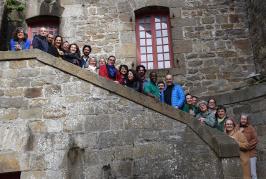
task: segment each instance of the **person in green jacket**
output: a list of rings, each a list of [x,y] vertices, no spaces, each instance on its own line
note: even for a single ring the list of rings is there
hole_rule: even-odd
[[[144,85],[144,94],[145,94],[156,99],[160,99],[160,93],[159,89],[156,84],[157,80],[157,73],[155,71],[151,71],[153,72],[150,72],[149,77],[150,77],[150,81],[146,82]]]
[[[187,95],[186,93],[186,101],[183,107],[182,106],[182,111],[186,112],[194,116],[196,116],[196,115],[198,112],[198,110],[196,106],[192,104],[194,103],[193,102],[192,95],[188,93]]]
[[[227,118],[228,118],[226,113],[226,109],[225,106],[221,105],[218,105],[216,114],[215,115],[215,121],[216,119],[215,128],[216,128],[222,132],[224,132],[224,124]]]
[[[215,114],[211,111],[208,109],[208,104],[207,102],[202,100],[203,101],[199,101],[197,105],[199,110],[199,112],[196,116],[196,120],[197,119],[203,124],[205,124],[209,126],[214,128],[215,126]]]

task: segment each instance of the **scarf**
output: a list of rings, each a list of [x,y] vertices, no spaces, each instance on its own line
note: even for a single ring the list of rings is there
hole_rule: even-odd
[[[107,66],[108,76],[109,78],[115,80],[117,71],[114,65],[108,65],[107,63],[106,68]]]

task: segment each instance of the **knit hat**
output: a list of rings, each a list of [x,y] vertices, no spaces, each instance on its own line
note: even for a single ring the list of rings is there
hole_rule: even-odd
[[[200,104],[206,104],[204,105],[208,106],[208,103],[206,101],[202,100],[197,103],[197,107],[199,108]]]

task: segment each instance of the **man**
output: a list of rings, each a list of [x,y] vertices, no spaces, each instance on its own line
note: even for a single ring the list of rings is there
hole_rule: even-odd
[[[149,81],[146,80],[145,73],[146,75],[146,70],[144,66],[143,65],[139,65],[136,67],[136,71],[137,73],[140,86],[141,92],[143,92],[144,88],[144,84]]]
[[[34,36],[34,38],[32,44],[33,48],[36,48],[41,50],[45,52],[48,52],[48,49],[49,45],[48,47],[47,34],[47,29],[45,27],[41,27],[43,28],[40,28],[39,34]]]
[[[91,46],[89,45],[84,45],[82,50],[83,54],[83,56],[81,58],[81,67],[83,68],[87,68],[88,66],[89,54],[90,56],[91,50]]]
[[[256,168],[256,159],[257,161],[256,154],[256,146],[258,142],[256,131],[254,127],[250,124],[249,119],[249,115],[245,114],[241,114],[240,119],[239,129],[245,136],[249,144],[248,148],[250,159],[250,170],[252,179],[257,179]]]
[[[196,116],[196,120],[197,118],[202,124],[204,123],[209,126],[211,127],[215,127],[215,114],[211,111],[208,109],[208,104],[207,102],[202,100],[203,101],[199,101],[197,105],[198,107],[199,112]]]
[[[196,106],[198,101],[198,97],[194,96],[192,96],[192,103],[195,107]]]
[[[159,81],[157,84],[158,87],[160,92],[162,92],[165,88],[165,83],[163,81]]]
[[[180,85],[176,84],[173,83],[173,79],[172,75],[169,74],[165,76],[166,88],[162,93],[161,98],[161,102],[164,102],[176,108],[181,109],[184,103],[185,99],[184,91]]]
[[[100,66],[99,73],[99,75],[106,78],[107,79],[113,80],[114,82],[119,83],[119,73],[115,66],[114,66],[116,59],[116,57],[111,55],[111,56],[108,57],[107,64],[105,65]]]
[[[186,98],[186,101],[182,109],[183,111],[188,113],[194,116],[196,116],[197,112],[197,109],[195,105],[193,105],[192,95],[188,94],[187,94],[185,98]]]
[[[47,37],[47,41],[49,46],[52,46],[54,41],[54,35],[52,34],[48,34]]]
[[[156,84],[157,80],[157,76],[156,72],[152,71],[151,73],[150,71],[149,79],[150,77],[150,81],[144,84],[144,93],[151,97],[155,98],[156,99],[160,99],[160,92]]]
[[[215,114],[215,128],[216,128],[222,132],[224,132],[224,126],[225,122],[228,118],[226,112],[226,107],[222,105],[218,105],[217,108],[217,110]]]

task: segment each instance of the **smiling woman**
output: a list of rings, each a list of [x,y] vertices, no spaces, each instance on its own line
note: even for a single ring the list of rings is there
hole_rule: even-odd
[[[27,34],[25,33],[23,28],[22,27],[18,27],[15,31],[13,37],[10,41],[10,50],[13,51],[18,51],[28,49],[30,48],[30,44],[31,44],[30,40],[27,39]]]

